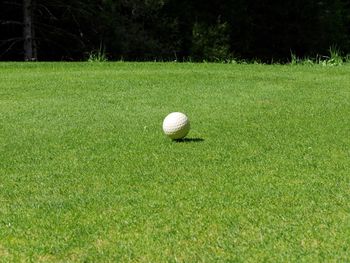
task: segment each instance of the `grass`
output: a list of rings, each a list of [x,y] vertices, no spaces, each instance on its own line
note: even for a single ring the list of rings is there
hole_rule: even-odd
[[[87,60],[89,62],[107,62],[108,60],[105,49],[101,42],[99,49],[97,50],[91,51]]]
[[[316,56],[316,58],[310,58],[308,57],[304,58],[300,58],[296,56],[292,51],[291,54],[291,58],[290,65],[304,65],[311,66],[320,65],[329,67],[340,66],[344,65],[345,64],[349,64],[350,60],[350,55],[348,55],[344,56],[340,49],[335,46],[331,46],[329,49],[329,56],[319,55]]]
[[[350,256],[350,86],[350,66],[334,67],[200,64],[153,63],[0,63],[0,262],[242,262],[285,262],[346,261]],[[162,119],[171,111],[183,111],[190,117],[192,129],[187,140],[179,143],[170,141],[161,132]]]

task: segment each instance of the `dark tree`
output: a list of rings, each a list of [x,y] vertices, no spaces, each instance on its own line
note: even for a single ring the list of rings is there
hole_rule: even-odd
[[[35,35],[35,29],[34,22],[35,14],[34,9],[35,11],[35,0],[23,0],[23,28],[24,50],[24,57],[25,61],[33,61],[37,60],[37,49]]]

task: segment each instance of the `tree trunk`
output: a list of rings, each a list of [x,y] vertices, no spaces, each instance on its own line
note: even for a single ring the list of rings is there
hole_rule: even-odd
[[[23,0],[23,4],[24,26],[24,32],[23,30],[24,38],[24,57],[25,61],[33,61],[37,60],[37,52],[36,48],[35,37],[34,39],[35,33],[33,23],[34,16],[33,15],[34,0]]]

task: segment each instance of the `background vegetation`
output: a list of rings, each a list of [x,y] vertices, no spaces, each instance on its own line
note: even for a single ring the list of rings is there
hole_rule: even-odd
[[[350,0],[287,0],[283,1],[271,0],[254,1],[250,0],[218,0],[214,1],[204,0],[80,0],[5,0],[0,2],[0,60],[85,60],[102,53],[104,59],[115,60],[136,60],[219,61],[231,59],[255,59],[266,62],[290,60],[292,53],[300,57],[312,57],[328,55],[329,47],[334,46],[346,53],[350,52]],[[27,56],[23,47],[25,38],[23,32],[27,24],[23,18],[30,13],[32,21],[32,34],[28,39],[33,42],[34,52]],[[24,7],[26,3],[31,7],[28,13]]]

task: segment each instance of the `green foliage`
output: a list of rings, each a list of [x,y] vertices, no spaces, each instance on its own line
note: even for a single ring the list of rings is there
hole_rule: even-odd
[[[178,25],[177,20],[163,14],[162,13],[165,3],[163,0],[154,0],[150,1],[104,1],[101,6],[102,12],[98,14],[102,25],[103,36],[102,38],[106,44],[108,52],[113,60],[118,60],[122,57],[125,60],[166,60],[170,58],[174,59],[174,54],[179,48],[179,42]]]
[[[344,0],[308,0],[258,1],[248,0],[242,1],[220,0],[215,1],[157,0],[124,0],[120,1],[110,0],[51,0],[47,1],[34,1],[34,24],[39,60],[83,60],[91,50],[98,50],[101,40],[104,44],[110,60],[127,60],[188,61],[191,57],[192,61],[232,61],[232,54],[236,57],[249,61],[258,60],[265,63],[277,62],[284,63],[288,61],[291,50],[303,58],[326,53],[329,46],[335,45],[345,54],[350,53],[350,15],[350,5]],[[23,57],[22,0],[0,1],[0,59],[18,59]],[[340,60],[331,55],[329,61],[325,62],[324,57],[320,58],[327,66],[339,64]]]
[[[349,54],[345,56],[344,61],[345,63],[349,64],[350,62],[350,54]]]
[[[291,60],[290,64],[293,65],[297,65],[299,62],[299,60],[295,53],[291,52]]]
[[[217,61],[217,62],[229,60],[230,58],[229,27],[227,23],[221,23],[219,20],[216,25],[210,26],[204,25],[206,24],[195,23],[193,27],[192,50],[191,54],[195,60],[199,61],[203,60],[208,61]]]
[[[94,51],[90,52],[88,59],[88,62],[104,62],[108,61],[107,54],[106,56],[105,48],[102,47],[102,44],[99,49]]]
[[[314,59],[308,58],[299,58],[293,53],[291,53],[291,58],[290,65],[299,65],[297,64],[304,65],[314,65],[331,66],[329,67],[336,66],[341,66],[345,63],[349,63],[349,55],[345,56],[343,56],[340,50],[336,47],[333,46],[329,48],[329,56],[318,56]]]
[[[336,47],[330,47],[329,51],[330,55],[328,58],[321,61],[322,65],[329,66],[339,66],[343,65],[344,61],[345,60],[341,54],[341,51]]]

